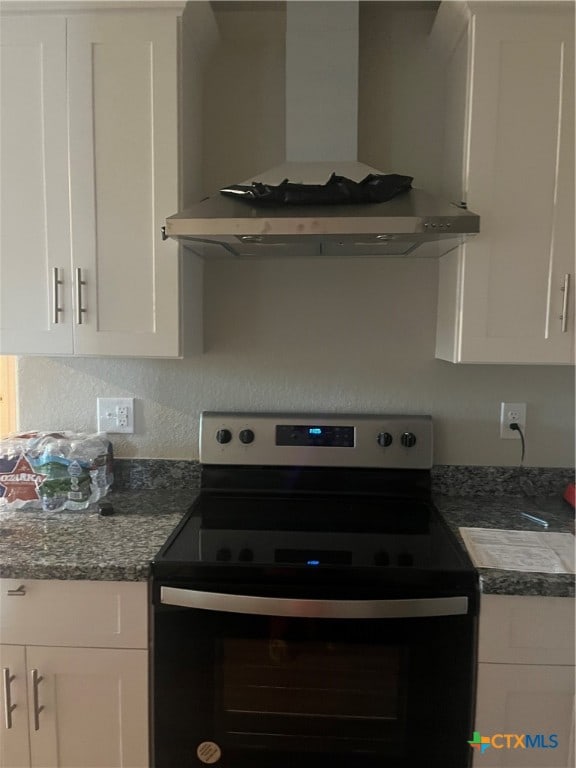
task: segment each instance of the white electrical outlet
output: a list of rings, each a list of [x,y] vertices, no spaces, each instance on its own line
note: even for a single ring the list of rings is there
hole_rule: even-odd
[[[526,403],[506,403],[502,402],[500,413],[500,437],[504,439],[520,439],[520,434],[518,430],[511,429],[510,425],[515,422],[526,436]]]
[[[130,409],[126,406],[122,406],[118,405],[116,408],[116,413],[117,423],[118,427],[125,428],[129,426],[129,415]]]
[[[97,398],[97,416],[98,430],[103,432],[114,433],[134,433],[134,398]]]

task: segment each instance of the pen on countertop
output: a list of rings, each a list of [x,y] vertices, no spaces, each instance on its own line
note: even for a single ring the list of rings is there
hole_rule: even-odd
[[[549,523],[547,521],[532,515],[525,512],[521,512],[521,515],[532,521],[537,523],[545,528],[548,528]]]

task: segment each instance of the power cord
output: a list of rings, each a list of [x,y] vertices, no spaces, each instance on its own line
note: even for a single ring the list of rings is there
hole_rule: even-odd
[[[512,422],[514,423],[510,423],[509,428],[514,431],[518,431],[520,436],[522,449],[520,468],[523,464],[525,455],[525,440],[523,432],[518,423]],[[549,525],[548,521],[542,518],[523,511],[519,513],[532,522],[542,526],[544,529],[548,529]],[[523,492],[526,497],[531,497],[536,498],[533,492],[531,495],[525,488]]]
[[[520,466],[523,464],[525,456],[525,440],[523,432],[518,423],[512,422],[509,426],[512,431],[518,431],[520,436],[522,449],[521,453],[521,457]]]

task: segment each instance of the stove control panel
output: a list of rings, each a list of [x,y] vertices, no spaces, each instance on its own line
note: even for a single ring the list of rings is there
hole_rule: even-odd
[[[326,534],[316,532],[287,531],[272,533],[268,531],[250,531],[201,529],[199,541],[199,557],[202,562],[243,563],[297,565],[313,567],[322,565],[345,566],[375,566],[379,568],[412,568],[429,566],[432,556],[430,536],[425,532],[406,535],[389,535],[384,537],[377,534],[352,532],[331,534],[332,548],[326,548]]]
[[[410,469],[430,469],[433,461],[432,418],[425,415],[283,414],[203,412],[201,417],[200,430],[200,460],[202,464],[243,465],[342,467],[372,467]]]

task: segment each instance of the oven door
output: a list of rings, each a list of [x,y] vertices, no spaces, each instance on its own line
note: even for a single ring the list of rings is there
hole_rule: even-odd
[[[475,678],[476,625],[465,596],[380,599],[336,600],[325,597],[279,597],[269,585],[243,594],[157,584],[153,590],[152,749],[155,768],[182,768],[212,764],[227,768],[285,768],[297,766],[320,768],[415,768],[419,766],[464,768],[470,764]]]

